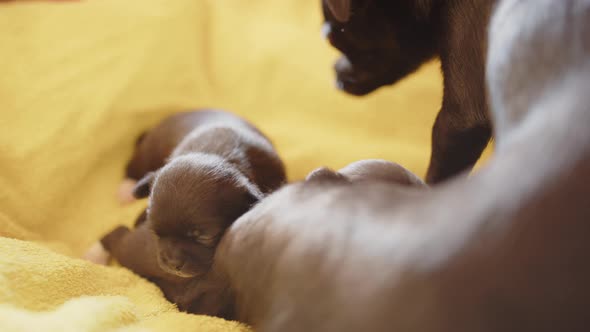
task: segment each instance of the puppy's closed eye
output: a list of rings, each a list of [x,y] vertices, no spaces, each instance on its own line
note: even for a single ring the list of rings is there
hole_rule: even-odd
[[[217,238],[218,237],[214,234],[208,234],[198,229],[194,229],[194,230],[187,232],[186,236],[191,239],[196,241],[201,244],[208,247],[211,247],[215,245]]]

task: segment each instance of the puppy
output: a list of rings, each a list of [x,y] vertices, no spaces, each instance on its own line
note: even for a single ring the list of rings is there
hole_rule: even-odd
[[[351,183],[365,181],[377,181],[388,182],[396,185],[407,186],[426,187],[426,184],[417,176],[399,164],[383,160],[375,159],[358,161],[350,164],[336,172],[326,167],[322,167],[314,170],[306,177],[306,182],[315,181],[319,182],[328,181],[342,181]]]
[[[471,177],[464,175],[428,190],[399,192],[399,187],[382,182],[303,182],[284,187],[238,219],[225,233],[216,253],[214,268],[225,277],[237,299],[236,311],[239,318],[253,325],[257,331],[353,331],[492,332],[587,331],[590,321],[587,309],[590,305],[590,265],[588,261],[590,225],[590,129],[590,95],[586,93],[590,76],[590,0],[500,0],[491,23],[487,67],[487,79],[497,136],[497,152],[487,165]]]
[[[363,160],[352,163],[336,172],[325,167],[318,168],[310,173],[306,178],[304,182],[320,190],[324,189],[331,190],[335,186],[352,186],[358,183],[379,183],[386,184],[398,192],[400,199],[405,199],[404,195],[414,195],[410,189],[424,189],[428,186],[417,176],[398,164],[382,160]],[[182,283],[182,287],[174,287],[165,293],[181,291],[175,302],[187,298],[191,299],[190,305],[198,310],[192,312],[204,313],[229,319],[245,322],[254,322],[251,313],[246,313],[243,307],[235,307],[240,301],[240,292],[236,292],[231,285],[226,272],[220,267],[219,263],[194,260],[197,265],[206,266],[207,275],[203,277],[206,281],[187,283]],[[230,241],[245,241],[245,246],[253,245],[258,246],[263,245],[264,234],[260,233],[254,236],[258,240],[257,244],[252,243],[247,239],[235,239]],[[148,246],[143,242],[129,243],[126,248]],[[195,294],[202,294],[198,301],[192,300]],[[169,285],[160,281],[159,285],[164,289]],[[264,287],[261,283],[254,282],[253,287]],[[223,257],[227,248],[223,248],[219,256]],[[202,304],[202,297],[207,299],[207,305]],[[157,264],[150,264],[158,271]],[[107,243],[111,240],[107,238],[102,241]],[[217,258],[218,262],[225,258]],[[267,276],[260,275],[263,280]],[[115,231],[112,236],[117,236]],[[177,280],[176,284],[180,285]]]
[[[202,111],[175,115],[165,120],[157,127],[141,137],[138,141],[134,155],[127,168],[127,175],[132,178],[143,176],[135,185],[134,194],[136,198],[150,197],[148,209],[140,215],[133,230],[120,226],[100,240],[104,248],[123,265],[160,286],[168,299],[178,305],[181,310],[196,313],[229,317],[233,305],[218,294],[225,292],[225,283],[218,287],[217,277],[208,282],[214,252],[219,240],[225,229],[263,197],[283,184],[286,178],[283,165],[269,140],[250,124],[231,114],[219,111]]]
[[[424,63],[437,56],[441,58],[444,81],[444,93],[442,105],[433,128],[431,158],[426,179],[428,183],[438,183],[466,170],[471,169],[490,140],[492,131],[489,119],[485,85],[485,57],[487,41],[486,35],[490,13],[497,0],[473,1],[404,0],[397,1],[378,0],[322,0],[325,22],[323,32],[331,44],[343,54],[335,65],[338,87],[345,92],[355,95],[365,95],[382,86],[393,84],[412,73]]]
[[[150,173],[159,169],[164,165],[175,149],[187,135],[198,127],[209,126],[215,124],[228,124],[248,130],[254,135],[261,137],[263,141],[268,141],[264,134],[254,126],[243,119],[230,113],[218,110],[205,109],[196,111],[177,113],[165,119],[154,128],[147,132],[142,133],[137,139],[132,157],[125,167],[125,179],[120,187],[119,194],[120,200],[124,203],[134,200],[133,191],[137,182]],[[274,173],[278,169],[283,169],[282,165],[277,166],[274,157],[269,161],[263,159],[255,169],[266,175],[257,179],[262,191],[267,192],[277,188],[284,179],[284,172]],[[255,154],[259,151],[254,149],[249,152]],[[267,164],[270,169],[266,170]],[[262,158],[266,158],[263,153]]]

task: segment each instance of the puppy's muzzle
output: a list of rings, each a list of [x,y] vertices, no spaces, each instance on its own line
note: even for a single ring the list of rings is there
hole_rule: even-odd
[[[393,83],[393,80],[388,78],[388,72],[386,71],[381,72],[377,70],[369,69],[373,63],[378,63],[377,57],[371,54],[362,55],[362,61],[351,62],[348,57],[344,56],[337,60],[334,66],[334,69],[336,73],[336,84],[339,89],[356,96],[362,96],[370,93],[381,87],[381,86]]]

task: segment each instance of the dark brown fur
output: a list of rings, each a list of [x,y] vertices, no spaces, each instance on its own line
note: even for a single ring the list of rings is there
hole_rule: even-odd
[[[440,57],[444,79],[444,93],[442,106],[433,128],[431,160],[427,176],[427,183],[436,183],[447,179],[463,171],[471,169],[488,143],[492,134],[485,88],[485,71],[486,35],[490,13],[496,0],[473,1],[469,0],[323,0],[327,38],[333,46],[342,52],[343,56],[335,65],[338,86],[343,90],[354,95],[365,95],[384,85],[394,84],[414,71],[427,61],[435,57]],[[350,15],[334,14],[342,8],[350,8]],[[348,17],[345,21],[335,16]]]
[[[128,178],[135,180],[141,180],[149,173],[157,170],[162,167],[178,145],[187,135],[197,127],[214,123],[221,123],[232,124],[250,130],[264,139],[269,140],[260,130],[240,117],[224,111],[203,109],[197,111],[183,112],[172,115],[165,119],[154,128],[140,135],[137,139],[133,155],[126,167],[125,173]],[[248,175],[258,184],[263,192],[273,191],[285,180],[284,168],[276,156],[268,155],[258,149],[249,149],[247,152],[251,161],[256,164],[252,167],[254,173]],[[211,146],[206,146],[204,152],[219,153],[211,142],[206,142]],[[199,150],[203,147],[195,147]]]
[[[150,197],[149,208],[137,218],[135,229],[131,230],[122,225],[101,239],[103,245],[122,265],[151,280],[161,287],[167,298],[178,305],[181,310],[197,313],[230,317],[234,303],[225,299],[226,285],[216,276],[211,277],[211,267],[216,246],[225,229],[266,194],[276,189],[286,181],[283,165],[268,139],[250,124],[234,115],[219,111],[201,111],[174,115],[139,138],[134,155],[127,168],[128,176],[140,178],[134,191],[137,198]]]
[[[590,129],[590,96],[587,92],[590,73],[590,0],[500,0],[491,25],[487,80],[497,134],[497,152],[485,167],[469,178],[465,174],[429,190],[409,190],[381,182],[311,181],[290,185],[270,196],[234,223],[225,234],[215,257],[215,269],[226,277],[235,293],[239,318],[250,323],[260,332],[320,331],[491,332],[522,332],[587,331],[590,323],[587,309],[590,305],[590,265],[588,261],[590,225]]]

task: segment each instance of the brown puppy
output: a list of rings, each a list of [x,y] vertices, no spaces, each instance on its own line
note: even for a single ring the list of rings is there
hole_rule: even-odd
[[[143,133],[137,138],[133,154],[125,169],[126,178],[122,183],[119,194],[122,201],[127,202],[134,199],[132,192],[137,182],[151,172],[158,170],[164,165],[175,149],[190,132],[201,126],[207,126],[217,123],[230,124],[247,129],[267,140],[263,133],[242,118],[230,113],[218,110],[205,109],[196,111],[178,113],[168,117],[151,130]],[[273,174],[276,165],[271,161],[268,171],[261,169],[267,165],[267,161],[262,161],[256,169],[267,176],[257,178],[263,192],[275,189],[284,179],[284,173]]]
[[[440,182],[465,170],[471,169],[488,143],[492,133],[488,112],[488,105],[485,88],[485,55],[487,42],[486,34],[490,13],[496,0],[475,1],[465,0],[448,1],[434,0],[323,0],[325,22],[323,31],[330,43],[344,54],[335,65],[338,87],[348,93],[356,95],[365,95],[384,85],[394,84],[417,69],[424,63],[438,55],[441,59],[444,78],[444,95],[442,105],[433,129],[431,160],[426,179],[428,183]]]
[[[336,172],[328,168],[324,167],[319,168],[309,173],[306,179],[307,182],[314,181],[343,181],[351,183],[365,181],[376,181],[387,182],[402,186],[406,186],[427,187],[425,183],[417,176],[399,164],[379,159],[370,159],[354,162]]]
[[[300,183],[288,186],[267,198],[233,224],[225,234],[216,255],[216,269],[226,275],[236,295],[239,317],[253,325],[257,331],[323,331],[520,332],[587,331],[590,323],[587,309],[590,305],[590,266],[587,255],[590,250],[590,186],[590,96],[587,92],[590,75],[590,0],[501,0],[492,20],[488,58],[488,82],[498,142],[496,154],[485,167],[471,177],[463,176],[428,190],[399,192],[399,188],[383,183],[367,182]]]
[[[283,165],[269,140],[250,124],[231,114],[218,111],[208,111],[178,114],[167,119],[139,140],[133,157],[127,168],[127,175],[135,179],[142,175],[133,192],[137,198],[149,197],[149,207],[138,219],[134,230],[121,226],[104,237],[100,242],[122,265],[151,280],[160,286],[169,300],[178,304],[180,309],[195,313],[214,314],[224,317],[230,316],[232,303],[227,302],[219,293],[224,293],[225,284],[217,285],[216,278],[209,282],[209,274],[215,249],[224,230],[235,220],[268,193],[276,189],[285,182],[285,173]],[[213,292],[216,297],[208,297]],[[164,166],[158,169],[164,161]]]

